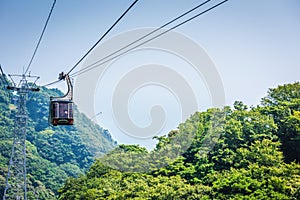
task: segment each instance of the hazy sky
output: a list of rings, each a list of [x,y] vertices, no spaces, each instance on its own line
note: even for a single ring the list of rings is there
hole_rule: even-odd
[[[236,100],[241,100],[250,105],[255,105],[259,103],[261,97],[265,96],[268,88],[275,87],[279,84],[288,83],[299,81],[300,67],[300,0],[231,0],[214,10],[174,30],[193,41],[203,48],[215,65],[222,81],[226,100],[224,104],[231,105]],[[37,75],[41,77],[38,84],[42,85],[56,80],[59,73],[63,71],[67,72],[98,39],[132,2],[127,0],[112,1],[96,0],[57,0],[57,2],[42,42],[30,69],[32,75]],[[45,22],[53,1],[29,0],[25,1],[9,0],[0,0],[0,63],[6,73],[19,74],[27,66]],[[153,28],[158,27],[197,5],[203,1],[189,0],[140,0],[106,38],[106,41],[128,31],[144,28]],[[94,111],[104,113],[97,117],[99,124],[110,130],[115,138],[121,142],[136,143],[137,141],[118,132],[110,113],[111,107]],[[142,119],[149,111],[134,110],[136,106],[130,105],[132,118]],[[176,126],[182,119],[174,117],[171,123],[167,123],[163,130],[164,134]],[[143,101],[143,96],[137,94],[131,101]],[[221,1],[213,0],[201,10]],[[129,56],[125,63],[135,60],[134,56]],[[112,69],[111,73],[119,73],[118,69]],[[53,86],[63,88],[64,83]],[[144,87],[149,93],[154,89]],[[158,60],[154,60],[156,64],[160,64]],[[151,102],[146,105],[151,108]],[[207,109],[203,105],[200,109]],[[196,11],[190,16],[200,12]],[[163,90],[160,94],[166,94]],[[167,95],[164,99],[170,98]]]

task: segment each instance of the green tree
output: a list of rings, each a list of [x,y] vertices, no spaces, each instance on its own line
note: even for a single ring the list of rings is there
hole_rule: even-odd
[[[295,161],[300,162],[300,119],[299,115],[300,109],[300,82],[296,82],[292,84],[281,85],[276,88],[269,89],[267,97],[262,98],[262,105],[265,106],[260,109],[262,113],[267,114],[273,117],[275,122],[279,128],[277,134],[280,138],[282,142],[282,146],[286,161],[290,162]]]
[[[238,149],[239,154],[237,159],[240,161],[237,168],[230,168],[229,170],[217,172],[216,174],[211,175],[212,179],[213,198],[222,199],[226,199],[230,198],[237,199],[243,198],[244,199],[289,199],[293,198],[295,199],[299,198],[299,193],[300,185],[299,178],[300,176],[299,165],[293,164],[288,164],[284,163],[282,153],[279,149],[280,143],[265,139],[262,141],[256,141],[248,148],[242,148]]]

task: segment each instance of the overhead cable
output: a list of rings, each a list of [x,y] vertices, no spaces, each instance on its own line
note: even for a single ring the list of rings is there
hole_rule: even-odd
[[[113,24],[101,37],[86,53],[73,67],[69,70],[67,74],[70,74],[81,62],[98,44],[113,28],[126,14],[138,1],[139,0],[135,0],[127,9]]]
[[[39,39],[33,54],[27,67],[25,71],[24,72],[25,75],[28,71],[30,67],[35,56],[41,41],[44,34],[50,18],[52,14],[52,12],[56,3],[56,0],[54,0],[50,11],[49,13],[45,24]]]
[[[169,32],[190,21],[194,19],[223,4],[230,0],[225,0],[205,10],[198,14],[193,16],[186,20],[172,27],[153,37],[127,50],[112,57],[107,60],[103,61],[104,59],[113,55],[117,52],[119,52],[119,50],[107,56],[103,59],[101,59],[94,63],[71,75],[73,77],[80,75],[87,72],[104,64],[117,58],[149,42]],[[104,62],[101,62],[102,61]]]
[[[78,76],[104,64],[117,58],[118,57],[123,55],[147,43],[167,33],[172,30],[173,30],[194,19],[210,11],[230,0],[225,0],[201,12],[176,25],[151,38],[119,54],[116,54],[123,50],[142,40],[156,32],[160,30],[174,22],[193,11],[207,3],[212,0],[207,0],[186,12],[177,17],[161,26],[160,27],[155,29],[147,34],[141,37],[127,45],[109,55],[86,67],[70,75],[71,76],[73,77]],[[42,86],[49,86],[57,83],[61,80],[58,80]],[[108,58],[110,59],[106,60],[104,60]],[[70,70],[68,73],[72,72]]]
[[[132,42],[118,50],[106,56],[100,60],[97,61],[97,64],[98,63],[114,55],[140,41],[153,34],[167,26],[183,17],[188,14],[197,9],[201,7],[207,3],[211,1],[212,0],[208,0],[204,2],[187,11],[179,16],[168,22],[161,26],[157,28],[145,35]],[[74,76],[77,74],[75,73],[80,73],[80,71],[76,72],[71,75]],[[90,65],[86,67],[84,68],[89,68],[90,66]],[[92,65],[96,64],[96,63],[92,64]]]

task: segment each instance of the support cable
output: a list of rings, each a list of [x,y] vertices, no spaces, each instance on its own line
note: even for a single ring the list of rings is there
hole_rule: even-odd
[[[100,60],[97,61],[97,63],[102,61],[116,54],[138,42],[155,33],[167,26],[178,20],[188,14],[201,7],[207,3],[211,1],[212,0],[208,0],[204,2],[187,11],[179,16],[175,18],[161,26],[157,28],[143,36],[132,42],[118,50],[106,56]],[[80,71],[79,71],[72,74],[70,75],[72,76],[76,76],[76,73],[80,73]],[[87,66],[86,68],[90,67],[91,66]],[[92,64],[93,65],[96,63]]]
[[[50,18],[52,14],[52,12],[56,3],[56,0],[54,0],[53,4],[50,11],[48,15],[48,17],[45,24],[39,39],[33,54],[27,67],[25,71],[24,72],[25,75],[28,71],[30,67],[35,56],[41,41],[44,34]]]
[[[172,30],[173,30],[194,19],[210,11],[230,0],[225,0],[201,12],[174,26],[155,36],[121,53],[117,55],[114,55],[121,51],[149,36],[174,22],[193,11],[207,3],[212,0],[207,0],[186,12],[177,17],[145,35],[141,37],[127,45],[107,56],[88,66],[70,75],[72,77],[78,76],[82,74],[108,62],[133,50],[167,33]],[[61,81],[59,80],[52,82],[42,86],[44,86],[44,87],[56,84],[57,83]],[[74,67],[67,73],[69,74],[74,69]],[[112,57],[106,61],[102,61],[110,57]],[[82,58],[81,61],[83,60]]]
[[[131,48],[123,52],[112,57],[107,60],[103,61],[105,59],[101,59],[94,63],[90,65],[75,73],[71,74],[71,78],[72,77],[78,76],[89,71],[102,65],[119,57],[141,46],[173,30],[194,19],[206,13],[230,0],[225,0],[205,10],[198,14],[193,16],[186,20],[172,27],[153,37]],[[104,58],[110,57],[110,56],[115,54],[117,51]],[[104,62],[101,62],[102,61]]]
[[[82,61],[99,43],[112,29],[127,13],[138,1],[139,0],[135,0],[127,9],[114,23],[101,37],[85,54],[72,68],[68,71],[67,75],[69,75]],[[53,82],[44,85],[41,87],[46,87],[52,85],[53,85],[61,81],[61,79],[57,80]]]
[[[113,24],[101,37],[86,53],[75,65],[71,68],[67,74],[68,75],[75,69],[88,54],[97,46],[100,41],[102,41],[102,40],[113,28],[126,14],[138,1],[139,0],[135,0],[127,9]]]

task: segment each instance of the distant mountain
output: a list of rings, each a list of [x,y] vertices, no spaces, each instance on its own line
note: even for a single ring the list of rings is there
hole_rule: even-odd
[[[80,174],[84,173],[91,165],[95,158],[100,156],[106,153],[114,147],[116,143],[112,138],[108,130],[104,129],[90,120],[82,113],[81,114],[75,105],[74,112],[75,126],[49,126],[48,121],[49,96],[61,96],[64,94],[57,89],[48,89],[43,86],[39,92],[29,93],[27,104],[28,115],[27,142],[27,163],[28,199],[56,199],[57,190],[61,187],[67,177],[71,176],[76,177]],[[0,183],[1,187],[0,194],[0,198],[2,198],[11,150],[13,140],[14,122],[14,117],[16,112],[17,96],[11,91],[6,90],[3,75],[0,78],[0,170]]]

